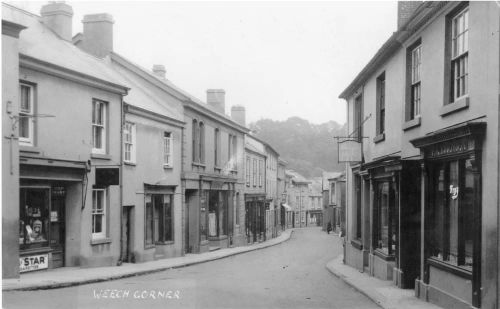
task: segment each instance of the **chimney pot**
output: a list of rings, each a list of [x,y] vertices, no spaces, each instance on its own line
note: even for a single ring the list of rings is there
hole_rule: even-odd
[[[42,22],[59,36],[63,39],[67,41],[72,41],[72,23],[73,11],[71,6],[63,2],[52,1],[45,5],[41,9],[40,14],[42,18]]]
[[[85,15],[82,21],[83,25],[83,39],[80,47],[87,52],[101,58],[107,56],[113,49],[113,27],[114,21],[112,15],[105,13],[98,14]]]
[[[156,64],[154,65],[153,66],[152,70],[154,74],[154,75],[160,78],[165,79],[166,77],[166,70],[164,65]]]
[[[225,114],[225,91],[222,89],[208,89],[207,92],[207,104],[211,107],[216,111],[220,113]]]

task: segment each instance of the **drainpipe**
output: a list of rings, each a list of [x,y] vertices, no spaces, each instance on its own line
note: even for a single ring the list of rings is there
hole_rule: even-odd
[[[119,181],[119,190],[120,198],[119,196],[120,205],[119,210],[120,208],[120,252],[119,259],[116,266],[121,266],[123,261],[122,262],[123,256],[123,240],[124,242],[123,235],[123,151],[124,153],[123,144],[123,138],[124,116],[125,118],[124,111],[124,106],[123,95],[121,96],[120,113],[121,118],[120,125],[120,150]]]

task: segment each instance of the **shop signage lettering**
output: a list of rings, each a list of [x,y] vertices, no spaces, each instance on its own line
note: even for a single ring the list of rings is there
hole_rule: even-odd
[[[466,151],[469,150],[469,146],[467,140],[463,141],[450,143],[443,143],[432,147],[429,152],[429,156],[432,157],[438,157],[446,155],[455,154],[461,153]]]
[[[449,192],[452,199],[457,199],[458,197],[459,191],[459,187],[457,186],[450,185],[449,190],[451,191]]]
[[[212,184],[211,188],[214,189],[222,189],[224,184],[224,182],[220,181],[213,181]]]
[[[20,272],[26,272],[38,270],[43,269],[47,269],[48,267],[48,254],[43,254],[41,255],[37,255],[22,257],[21,256],[19,260],[20,262]]]

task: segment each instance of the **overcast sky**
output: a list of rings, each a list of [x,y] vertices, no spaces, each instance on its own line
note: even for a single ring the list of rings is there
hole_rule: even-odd
[[[346,105],[338,96],[359,72],[396,28],[397,2],[176,2],[154,1],[149,2],[95,1],[76,2],[67,1],[74,8],[73,33],[81,32],[83,15],[106,12],[114,16],[114,51],[150,70],[153,64],[165,64],[168,80],[205,102],[207,88],[222,88],[226,90],[226,110],[229,114],[231,105],[245,105],[247,112],[247,123],[264,118],[283,120],[296,115],[315,123],[322,123],[333,119],[342,124],[346,122]],[[8,2],[37,14],[44,2]]]

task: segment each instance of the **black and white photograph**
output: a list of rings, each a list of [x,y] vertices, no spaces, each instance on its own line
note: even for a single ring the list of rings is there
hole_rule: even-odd
[[[271,308],[500,309],[500,1],[75,1],[2,1],[2,92],[1,211],[2,309],[124,308],[235,309]]]

